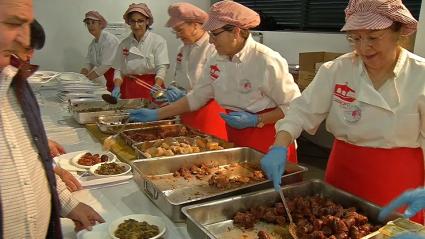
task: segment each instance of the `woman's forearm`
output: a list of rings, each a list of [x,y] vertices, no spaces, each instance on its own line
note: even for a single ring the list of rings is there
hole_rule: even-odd
[[[158,111],[158,115],[159,119],[163,119],[176,116],[190,111],[189,103],[187,99],[187,97],[184,97],[173,103],[159,109]]]

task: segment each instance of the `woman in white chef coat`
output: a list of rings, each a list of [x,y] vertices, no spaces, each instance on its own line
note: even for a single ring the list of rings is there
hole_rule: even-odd
[[[195,111],[202,107],[211,99],[215,99],[228,113],[220,115],[226,122],[229,141],[241,146],[248,146],[265,153],[273,142],[275,132],[273,123],[282,118],[290,102],[301,94],[289,71],[287,63],[278,53],[259,43],[255,42],[248,30],[257,26],[260,22],[259,15],[254,11],[238,3],[231,1],[221,1],[216,3],[210,8],[209,19],[202,27],[210,33],[210,42],[214,44],[218,54],[208,60],[206,70],[202,79],[186,96],[168,106],[155,110],[142,109],[131,112],[130,117],[138,121],[148,121],[165,118],[190,111]],[[294,146],[289,156],[291,160],[296,161],[296,154]]]
[[[285,118],[276,123],[277,134],[274,146],[262,160],[262,165],[269,178],[273,179],[276,190],[280,190],[280,175],[284,168],[286,147],[299,136],[303,129],[314,135],[321,121],[326,120],[326,129],[336,137],[326,170],[325,179],[330,184],[380,205],[384,205],[407,189],[424,186],[424,167],[423,156],[425,125],[425,59],[411,53],[399,45],[399,37],[411,34],[416,30],[417,22],[400,0],[385,1],[377,0],[350,0],[346,11],[346,22],[341,31],[347,32],[348,39],[355,50],[321,66],[315,78],[301,96],[292,102]]]
[[[88,47],[88,51],[86,59],[86,65],[81,69],[80,73],[84,75],[91,80],[98,82],[103,85],[105,85],[108,91],[112,92],[114,85],[113,79],[114,75],[114,70],[111,66],[115,56],[119,42],[118,38],[113,34],[103,30],[106,26],[107,22],[103,16],[96,11],[90,11],[86,13],[83,21],[86,25],[89,32],[94,38]]]
[[[173,86],[167,87],[167,98],[169,102],[174,102],[183,97],[186,93],[194,88],[199,82],[205,67],[206,61],[216,53],[214,45],[209,42],[209,34],[201,27],[208,18],[208,14],[201,9],[189,3],[182,2],[170,5],[168,9],[168,13],[170,17],[165,26],[171,28],[178,38],[182,41],[183,45],[178,50],[176,58],[176,64],[174,76],[174,80],[178,86],[183,87],[186,91]],[[211,99],[205,106],[196,111],[183,114],[181,117],[182,122],[187,125],[223,139],[227,140],[227,135],[225,123],[219,114],[226,112],[215,100]]]
[[[120,95],[122,99],[141,98],[152,99],[150,90],[149,90],[139,84],[138,81],[142,81],[147,84],[156,88],[162,88],[163,84],[169,64],[167,44],[164,38],[157,34],[152,32],[149,28],[153,23],[153,17],[151,12],[147,5],[143,3],[137,4],[132,3],[128,8],[123,17],[126,23],[131,26],[132,33],[120,43],[115,58],[113,66],[115,70],[114,82],[115,86],[112,95],[118,98]]]

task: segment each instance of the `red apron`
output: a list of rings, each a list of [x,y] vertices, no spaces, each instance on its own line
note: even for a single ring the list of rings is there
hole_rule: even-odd
[[[152,100],[152,98],[150,94],[150,90],[136,83],[135,79],[131,77],[134,77],[135,77],[147,83],[152,86],[155,84],[155,74],[148,74],[144,75],[133,75],[130,77],[126,76],[123,78],[123,82],[121,86],[121,98],[124,99],[143,98],[147,99]]]
[[[381,206],[384,206],[404,192],[406,190],[424,186],[424,167],[423,154],[421,148],[397,148],[387,149],[357,146],[340,140],[335,140],[330,156],[325,175],[325,181],[341,189]],[[423,213],[418,213],[414,220],[423,223]]]
[[[110,68],[109,70],[104,73],[104,76],[106,80],[106,87],[109,92],[113,92],[112,91],[114,87],[114,68]]]
[[[229,142],[234,142],[237,146],[248,147],[255,149],[263,153],[267,153],[270,147],[274,142],[276,133],[275,129],[274,124],[267,124],[260,128],[253,127],[242,129],[237,129],[230,126],[226,124],[228,138]],[[288,151],[287,158],[290,162],[297,163],[297,154],[294,142],[288,147]],[[258,113],[258,114],[268,112],[275,109],[268,109]],[[233,111],[226,110],[227,114],[228,113]]]
[[[181,120],[184,124],[197,129],[208,134],[212,135],[227,141],[228,137],[227,136],[226,125],[224,120],[220,117],[220,113],[225,113],[225,110],[214,100],[210,100],[206,105],[196,111],[192,112],[184,113],[186,114],[181,115]]]

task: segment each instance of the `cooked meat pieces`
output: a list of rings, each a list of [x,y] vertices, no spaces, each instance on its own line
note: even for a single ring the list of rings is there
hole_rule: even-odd
[[[208,181],[209,185],[212,186],[216,187],[220,189],[227,188],[231,185],[230,184],[229,176],[225,175],[212,175],[210,179]]]
[[[311,197],[297,197],[288,201],[288,205],[291,211],[292,216],[297,227],[297,236],[301,239],[323,239],[327,238],[344,239],[356,239],[367,235],[380,228],[378,226],[374,226],[369,223],[367,217],[357,212],[355,208],[344,208],[340,205],[335,203],[329,199],[317,196]],[[255,218],[255,222],[260,221],[282,225],[288,222],[284,207],[281,203],[277,203],[272,207],[265,207],[263,206],[251,208],[245,212],[237,212],[234,218],[234,223],[247,229],[253,227],[252,220],[247,219]],[[237,219],[236,221],[236,215],[239,215]]]
[[[257,221],[257,217],[256,219],[255,216],[249,212],[245,213],[241,212],[237,212],[234,217],[233,220],[234,220],[234,224],[239,225],[247,229],[254,227],[254,225]]]
[[[271,239],[270,235],[266,232],[264,231],[259,231],[257,235],[258,237],[258,239]]]
[[[175,155],[195,153],[204,151],[224,149],[219,144],[219,142],[214,142],[217,140],[206,137],[195,136],[194,138],[188,137],[169,137],[164,139],[160,139],[153,142],[145,142],[137,147],[143,151],[146,157],[152,157],[171,156]]]
[[[107,162],[109,158],[108,157],[107,155],[103,155],[99,156],[99,154],[92,154],[89,152],[86,153],[78,159],[77,163],[81,165],[87,166],[91,166],[102,162]]]

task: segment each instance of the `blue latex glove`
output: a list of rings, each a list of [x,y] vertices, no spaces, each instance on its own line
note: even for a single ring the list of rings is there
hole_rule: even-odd
[[[422,236],[418,234],[410,233],[403,233],[394,237],[391,237],[391,239],[425,239],[425,237]]]
[[[413,217],[416,213],[425,208],[425,189],[421,188],[418,189],[412,190],[410,190],[405,192],[400,196],[394,200],[392,202],[382,209],[379,215],[379,220],[383,221],[386,218],[394,211],[404,205],[408,206],[406,210],[405,211],[404,216],[407,218]]]
[[[283,175],[286,164],[287,158],[287,148],[285,147],[273,146],[270,150],[261,160],[261,166],[264,172],[266,173],[267,177],[273,181],[274,188],[278,193],[281,189],[280,184],[282,175]]]
[[[120,86],[115,86],[112,91],[111,94],[111,95],[117,99],[119,99],[121,95],[120,88]]]
[[[157,110],[142,108],[141,109],[133,110],[130,111],[129,117],[130,117],[129,121],[132,122],[149,122],[158,120],[158,114]]]
[[[232,112],[228,114],[221,113],[220,116],[225,120],[227,124],[234,128],[241,129],[252,127],[256,127],[258,123],[258,115],[249,113],[247,112],[241,111],[239,112]]]
[[[168,86],[166,90],[166,97],[169,103],[174,102],[178,100],[186,95],[186,92],[174,86]]]

